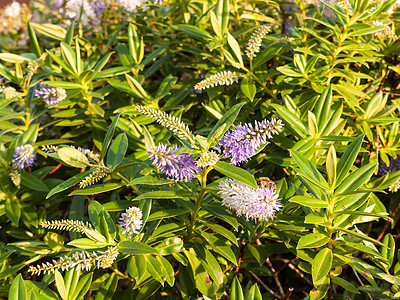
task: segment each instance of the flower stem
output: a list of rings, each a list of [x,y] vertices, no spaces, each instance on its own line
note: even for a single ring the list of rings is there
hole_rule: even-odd
[[[195,224],[198,213],[200,210],[201,206],[201,202],[206,192],[207,179],[207,175],[210,169],[211,168],[207,168],[202,171],[201,176],[201,188],[197,198],[195,202],[195,206],[190,218],[190,223],[188,226],[186,235],[186,239],[189,240],[191,237],[193,232],[194,224]]]

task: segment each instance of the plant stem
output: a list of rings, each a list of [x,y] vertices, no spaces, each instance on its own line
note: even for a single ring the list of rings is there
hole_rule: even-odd
[[[197,198],[195,202],[195,206],[190,218],[190,223],[188,226],[186,236],[187,241],[191,238],[193,231],[194,225],[196,221],[198,213],[201,207],[201,202],[206,192],[207,177],[208,171],[209,173],[210,168],[207,168],[202,171],[201,176],[201,180],[200,185],[201,183],[201,188]]]

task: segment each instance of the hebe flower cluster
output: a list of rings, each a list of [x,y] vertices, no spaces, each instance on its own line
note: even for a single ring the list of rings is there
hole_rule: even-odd
[[[101,24],[101,16],[103,13],[106,5],[104,0],[70,0],[66,2],[65,9],[65,15],[68,19],[77,21],[80,20],[84,28],[89,28],[95,31],[98,31]],[[82,9],[82,14],[80,13]]]
[[[222,204],[232,210],[236,211],[237,216],[245,216],[247,220],[252,219],[265,220],[274,218],[275,212],[280,210],[282,206],[274,189],[263,187],[253,188],[241,182],[229,178],[224,181],[222,181],[218,187],[219,192],[217,193],[221,194],[223,199]]]
[[[396,40],[397,39],[397,35],[396,34],[390,26],[381,22],[377,20],[374,20],[372,23],[373,27],[378,26],[383,26],[384,28],[383,30],[375,34],[376,36],[379,35],[383,37],[387,37],[390,39]]]
[[[169,147],[163,144],[159,144],[158,146],[152,147],[148,153],[150,159],[157,167],[161,172],[165,172],[167,176],[174,179],[178,181],[190,181],[194,176],[200,172],[202,168],[197,165],[191,154],[185,153],[178,153],[179,147]]]
[[[138,234],[140,229],[141,229],[143,221],[142,220],[142,214],[141,210],[137,207],[132,206],[134,207],[127,208],[125,212],[121,214],[119,225],[124,228],[123,233],[128,233],[128,237],[130,238],[132,234]]]
[[[136,110],[153,119],[160,124],[170,130],[174,133],[180,138],[189,141],[192,146],[193,146],[195,142],[193,136],[192,132],[189,130],[188,126],[181,121],[176,117],[168,114],[160,110],[147,107],[140,105],[135,105]]]
[[[92,173],[84,178],[79,184],[79,188],[84,188],[90,185],[92,185],[99,181],[99,180],[103,178],[112,172],[112,170],[106,166],[100,165],[98,167],[94,169],[93,173]]]
[[[224,147],[223,153],[225,158],[231,158],[232,164],[236,165],[242,162],[245,162],[256,153],[257,149],[275,134],[279,134],[282,129],[283,125],[281,120],[272,119],[271,121],[265,120],[260,122],[256,121],[254,126],[248,123],[241,125],[241,124],[230,130],[222,137],[217,146],[220,147]]]
[[[58,103],[66,98],[66,91],[62,88],[55,88],[46,84],[41,83],[39,89],[35,90],[35,97],[43,98],[48,106],[50,106]]]
[[[261,44],[262,44],[262,40],[271,30],[270,26],[264,25],[263,25],[254,32],[251,37],[248,43],[245,51],[247,56],[251,59],[253,59],[260,50]]]
[[[147,1],[145,0],[118,0],[119,3],[123,9],[129,12],[133,12],[145,2]]]
[[[44,274],[49,273],[47,274],[54,273],[56,269],[68,270],[78,265],[82,270],[90,271],[93,264],[95,264],[98,269],[102,268],[104,269],[110,267],[117,257],[119,252],[117,247],[110,247],[102,254],[94,252],[90,253],[86,251],[80,252],[81,253],[76,252],[71,256],[61,257],[58,261],[54,260],[52,262],[42,263],[42,265],[30,266],[28,272],[39,275],[43,272]]]
[[[236,72],[226,71],[221,71],[203,80],[195,85],[194,88],[197,90],[201,90],[220,85],[232,85],[233,83],[238,81],[238,76]]]
[[[77,220],[54,220],[50,221],[46,221],[40,224],[43,228],[51,229],[64,230],[77,232],[84,233],[88,230],[93,230],[93,228],[91,224],[87,222],[85,223],[81,221]]]
[[[12,166],[15,167],[13,168],[18,167],[19,170],[23,170],[25,167],[29,167],[33,165],[36,158],[36,154],[34,153],[34,149],[32,145],[28,144],[25,145],[19,146],[15,148],[12,160],[13,164]]]

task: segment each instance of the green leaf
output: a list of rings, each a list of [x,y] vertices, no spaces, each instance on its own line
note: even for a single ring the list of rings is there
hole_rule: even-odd
[[[73,20],[69,26],[68,25],[67,31],[64,38],[63,37],[63,42],[67,44],[67,45],[71,45],[74,32],[75,25],[75,21]]]
[[[93,276],[93,272],[89,273],[84,276],[79,278],[78,284],[75,287],[72,291],[70,297],[70,299],[77,299],[82,298],[84,297],[79,295],[86,295],[86,294],[91,286]]]
[[[150,255],[147,255],[144,257],[146,261],[146,269],[155,280],[159,282],[164,286],[164,282],[166,281],[166,277],[165,270],[160,262],[154,257]]]
[[[343,179],[347,176],[350,169],[353,165],[356,158],[361,148],[362,143],[365,135],[360,135],[355,139],[354,139],[352,143],[347,147],[344,153],[341,157],[337,165],[337,178],[336,183],[339,184],[343,181]]]
[[[102,161],[106,154],[112,138],[114,134],[120,115],[121,117],[122,112],[116,115],[107,132],[103,142],[101,151],[99,159]]]
[[[113,182],[109,182],[101,184],[100,184],[84,187],[86,188],[81,189],[77,189],[70,193],[69,196],[76,195],[92,195],[106,192],[114,190],[124,186],[124,184],[123,183]]]
[[[239,63],[240,66],[244,66],[241,52],[239,44],[235,38],[228,32],[227,34],[227,38],[228,44],[232,50],[235,56],[235,63]],[[255,86],[254,87],[255,89]]]
[[[320,233],[312,233],[302,236],[298,242],[296,249],[300,249],[315,248],[320,247],[326,244],[330,239],[329,237],[324,234]]]
[[[260,291],[258,285],[255,283],[246,294],[246,295],[244,300],[262,300],[262,296]]]
[[[153,191],[140,194],[139,196],[135,198],[135,200],[144,199],[177,199],[185,197],[193,196],[193,194],[189,192],[183,191],[167,191],[162,190],[158,191]]]
[[[129,254],[137,255],[144,254],[159,254],[157,250],[145,244],[140,242],[128,241],[123,241],[118,244],[119,251],[122,253]]]
[[[0,59],[6,62],[12,63],[15,64],[20,64],[24,62],[31,60],[27,58],[16,54],[10,53],[0,53]]]
[[[164,256],[179,252],[182,250],[183,246],[183,241],[181,238],[177,237],[171,237],[173,238],[168,238],[163,240],[160,244],[158,244],[155,248],[159,253],[160,255]]]
[[[127,186],[143,184],[146,185],[163,185],[170,184],[176,182],[173,180],[167,179],[159,177],[156,175],[146,175],[132,180]]]
[[[174,274],[175,272],[172,266],[169,261],[165,258],[161,256],[157,256],[156,258],[161,264],[164,269],[165,280],[166,280],[168,284],[172,287],[173,286],[175,282],[175,278]]]
[[[126,80],[129,85],[129,86],[133,92],[141,98],[145,100],[150,100],[151,98],[149,94],[145,91],[141,84],[136,79],[131,76],[127,74],[125,74]]]
[[[220,225],[213,223],[209,222],[211,221],[206,221],[200,220],[204,225],[213,230],[213,231],[229,240],[237,246],[238,246],[237,238],[234,233],[230,230]]]
[[[309,135],[308,130],[302,122],[299,117],[297,117],[294,113],[290,111],[286,108],[277,104],[271,104],[272,107],[274,107],[278,115],[283,119],[284,123],[290,125],[290,127],[294,130],[297,135],[303,138],[304,138]]]
[[[173,28],[177,30],[182,31],[188,35],[192,37],[203,41],[206,40],[206,41],[209,40],[213,39],[213,36],[209,33],[203,29],[197,27],[192,25],[183,24],[179,24],[177,25],[172,25],[172,29]]]
[[[252,78],[249,76],[247,76],[243,78],[241,82],[241,90],[246,97],[249,98],[250,101],[253,101],[254,97],[256,93],[256,87],[254,83]]]
[[[228,28],[229,18],[229,13],[230,9],[229,0],[218,0],[216,4],[216,9],[215,13],[218,21],[221,26],[221,30],[222,36],[226,32]]]
[[[62,41],[60,45],[61,51],[61,52],[68,65],[75,73],[76,74],[78,74],[78,71],[76,63],[76,55],[71,47],[67,44],[63,42]]]
[[[349,291],[356,294],[360,294],[360,293],[356,287],[351,283],[347,281],[342,278],[334,276],[331,276],[331,279],[333,283],[340,286],[348,291]]]
[[[388,260],[390,267],[393,263],[396,248],[395,245],[395,241],[393,237],[390,233],[389,233],[385,235],[382,241],[385,246],[388,248],[382,247],[381,252],[382,252],[382,256]]]
[[[221,173],[233,179],[237,180],[250,186],[254,188],[258,188],[257,183],[253,176],[245,170],[227,163],[220,161],[218,161],[214,167],[214,169],[215,169]]]
[[[337,231],[342,231],[352,236],[354,236],[361,239],[361,240],[365,240],[377,245],[379,245],[385,247],[386,247],[384,244],[364,234],[359,233],[354,231],[342,228],[338,228]]]
[[[21,184],[29,188],[34,190],[39,191],[47,192],[48,190],[48,188],[44,182],[35,176],[27,172],[21,172]]]
[[[53,195],[63,191],[73,186],[82,180],[93,172],[93,170],[88,170],[86,171],[78,174],[72,177],[58,185],[51,190],[46,197],[46,199],[50,198]]]
[[[376,163],[371,163],[364,166],[363,166],[352,173],[346,178],[344,179],[340,185],[336,188],[335,192],[336,196],[337,194],[346,193],[353,191],[355,191],[371,178],[376,169],[377,165]]]
[[[57,40],[63,40],[66,34],[66,30],[61,27],[61,26],[50,24],[45,24],[31,23],[32,27],[37,31],[47,36]]]
[[[30,22],[27,22],[28,33],[29,35],[30,45],[31,45],[36,56],[38,59],[41,55],[41,52],[37,38],[35,33],[30,24]]]
[[[239,281],[237,277],[236,276],[233,280],[231,288],[230,297],[231,300],[244,300],[244,297],[242,288]]]
[[[90,165],[90,164],[86,156],[80,151],[74,148],[68,147],[63,147],[57,151],[57,153],[60,159],[69,166],[75,167],[78,168],[84,168]]]
[[[298,152],[294,150],[290,150],[291,155],[302,172],[303,173],[308,177],[315,183],[317,183],[326,189],[328,189],[328,185],[325,179],[313,164],[306,158],[301,154]]]
[[[290,202],[297,203],[304,206],[316,208],[327,208],[329,205],[329,203],[323,200],[315,198],[308,196],[294,196],[288,201]]]
[[[235,105],[228,110],[217,123],[213,128],[209,134],[207,138],[207,141],[210,146],[210,147],[214,146],[230,127],[236,119],[241,109],[245,103],[246,102],[242,102]],[[220,127],[224,126],[223,130],[221,132]]]
[[[134,255],[130,257],[127,268],[130,275],[133,279],[134,278],[139,284],[144,277],[145,279],[146,269],[146,263],[145,256],[143,255]]]
[[[55,276],[55,280],[57,289],[60,295],[63,300],[68,300],[68,292],[66,288],[62,274],[56,269],[54,274]]]
[[[116,290],[118,282],[118,278],[116,274],[115,273],[111,273],[111,274],[106,281],[102,284],[98,290],[96,295],[95,300],[111,300]]]
[[[332,187],[334,187],[336,182],[336,172],[337,160],[336,153],[335,149],[333,145],[331,145],[328,152],[326,163],[326,167],[328,178],[329,185]]]
[[[197,257],[200,261],[202,265],[210,276],[213,281],[220,285],[223,283],[223,273],[220,266],[218,261],[211,252],[202,245],[198,244],[197,243],[194,247]]]
[[[333,257],[332,250],[328,248],[323,248],[325,249],[320,250],[316,256],[315,257],[312,264],[312,274],[313,282],[315,285],[319,282],[325,277],[327,276],[332,266]]]
[[[121,133],[116,137],[114,141],[111,145],[108,151],[107,158],[107,166],[113,169],[119,165],[122,161],[125,155],[128,148],[128,139],[125,133]]]
[[[27,291],[26,286],[21,274],[18,274],[14,279],[10,287],[8,297],[9,300],[26,300],[27,298]]]
[[[327,118],[331,107],[332,97],[332,88],[330,84],[323,92],[319,98],[317,104],[317,106],[314,112],[317,120],[318,122],[318,127],[320,132],[322,132],[326,126],[327,122]]]
[[[58,87],[66,89],[83,89],[83,87],[81,84],[72,82],[60,81],[45,81],[42,83],[50,85],[53,87]]]
[[[192,211],[189,209],[183,209],[179,208],[177,209],[165,209],[157,211],[151,214],[148,220],[151,221],[159,219],[169,218],[185,214],[189,213]]]
[[[97,240],[96,241],[91,239],[85,238],[77,238],[67,244],[70,246],[76,247],[82,249],[96,249],[100,247],[104,247],[108,245],[106,238],[104,238],[103,242],[101,242]]]
[[[209,276],[199,260],[194,253],[185,250],[185,254],[189,262],[192,275],[192,278],[194,278],[195,285],[198,290],[204,295],[210,298],[216,298],[216,292],[218,286],[209,280]]]
[[[7,197],[5,203],[5,211],[8,218],[17,226],[18,226],[20,217],[21,217],[21,205],[18,199],[9,197]]]

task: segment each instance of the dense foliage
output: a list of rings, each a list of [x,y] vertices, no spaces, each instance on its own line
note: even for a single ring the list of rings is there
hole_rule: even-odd
[[[0,13],[0,72],[2,79],[0,106],[0,213],[1,223],[0,266],[1,296],[15,299],[287,299],[400,299],[400,253],[396,246],[399,237],[400,171],[397,155],[400,151],[398,88],[400,84],[399,50],[400,16],[396,1],[349,0],[325,1],[236,0],[132,1],[44,1],[32,1],[30,7],[13,3]]]

